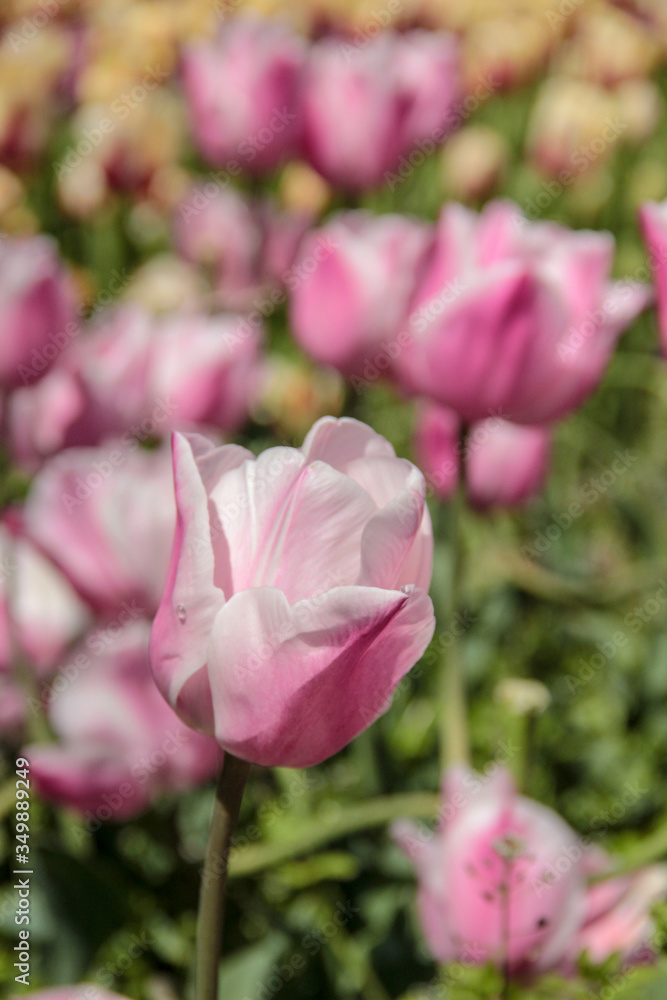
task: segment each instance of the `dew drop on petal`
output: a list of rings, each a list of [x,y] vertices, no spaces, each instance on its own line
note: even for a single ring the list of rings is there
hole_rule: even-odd
[[[178,619],[181,624],[185,623],[187,615],[186,608],[181,604],[179,604],[176,610]]]

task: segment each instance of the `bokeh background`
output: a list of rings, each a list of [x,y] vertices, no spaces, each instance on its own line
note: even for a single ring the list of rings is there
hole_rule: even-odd
[[[108,459],[107,437],[127,435],[138,445],[109,477],[109,498],[125,511],[130,539],[144,561],[170,549],[169,525],[147,545],[148,525],[170,480],[157,469],[173,419],[136,431],[152,411],[127,402],[149,354],[150,324],[173,339],[157,391],[178,392],[178,366],[215,366],[235,410],[183,405],[174,422],[215,431],[256,451],[275,443],[299,444],[314,420],[325,414],[356,416],[387,437],[400,455],[413,458],[414,404],[381,378],[356,388],[337,371],[308,358],[291,333],[285,279],[307,230],[341,207],[407,213],[432,222],[449,199],[477,208],[497,195],[514,200],[528,218],[610,231],[616,239],[615,275],[651,281],[636,214],[643,201],[667,199],[667,9],[661,0],[614,3],[597,0],[453,0],[385,3],[122,0],[4,0],[0,16],[0,259],[8,270],[16,238],[46,234],[55,240],[77,309],[76,351],[100,322],[107,339],[89,363],[101,388],[94,408],[72,423],[68,390],[49,374],[7,390],[3,407],[2,499],[6,512],[3,630],[25,633],[20,669],[3,672],[0,859],[7,879],[0,893],[0,981],[12,984],[15,897],[9,876],[14,759],[24,745],[47,744],[59,729],[43,696],[87,628],[105,636],[133,587],[119,586],[116,605],[79,585],[67,628],[36,666],[51,624],[44,607],[73,600],[68,583],[34,574],[26,554],[23,619],[12,624],[9,595],[23,535],[11,526],[28,509],[48,554],[70,545],[61,505],[51,518],[47,485],[36,501],[32,478],[71,446],[95,446]],[[654,311],[648,310],[625,333],[596,394],[556,428],[546,483],[521,509],[468,513],[463,526],[469,556],[460,596],[465,615],[462,644],[475,762],[482,769],[520,732],[527,793],[557,809],[576,830],[631,859],[667,854],[667,384]],[[386,829],[407,808],[426,819],[433,814],[440,777],[437,664],[451,642],[448,602],[451,510],[433,494],[429,500],[437,534],[433,597],[439,624],[430,651],[399,688],[389,713],[337,757],[305,772],[258,770],[249,784],[233,859],[222,983],[224,1000],[361,997],[370,1000],[422,994],[436,974],[414,915],[414,876]],[[193,138],[193,111],[183,85],[187,52],[250,14],[287,22],[306,45],[329,36],[363,50],[382,29],[451,31],[461,49],[456,129],[400,178],[352,191],[330,182],[301,155],[259,174],[243,169],[230,179]],[[176,780],[162,764],[138,815],[96,815],[98,807],[33,793],[32,988],[84,980],[140,1000],[175,1000],[189,989],[198,885],[212,800],[212,769]],[[217,360],[201,317],[255,312],[273,291],[261,341],[243,358]],[[87,646],[92,665],[62,691],[80,690],[80,713],[101,698],[93,676],[98,656],[142,656],[151,604],[142,578],[140,634]],[[526,739],[507,678],[538,679],[549,694]],[[493,972],[472,970],[443,988],[452,997],[494,996]],[[606,971],[595,970],[580,982],[555,983],[535,996],[603,996]],[[185,212],[197,183],[225,189],[222,202],[205,194],[194,248]],[[614,996],[663,996],[667,966],[658,960],[652,986],[629,976]],[[342,131],[353,108],[345,94],[331,119]],[[146,485],[145,454],[154,462],[154,493]],[[104,728],[94,711],[87,748]],[[562,517],[573,502],[583,509],[569,524]],[[619,452],[628,457],[622,471],[609,473]]]

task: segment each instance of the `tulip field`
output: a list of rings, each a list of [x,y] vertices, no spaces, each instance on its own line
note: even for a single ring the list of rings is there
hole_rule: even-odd
[[[0,9],[0,1000],[663,1000],[667,992],[667,8],[663,0],[38,0],[5,0]]]

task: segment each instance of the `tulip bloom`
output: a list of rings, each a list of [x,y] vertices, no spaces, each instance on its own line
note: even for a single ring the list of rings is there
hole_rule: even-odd
[[[584,231],[571,232],[553,223],[530,223],[508,202],[494,202],[478,216],[457,204],[448,204],[442,212],[432,253],[413,296],[408,324],[410,339],[396,367],[405,389],[453,409],[468,423],[499,414],[516,423],[541,424],[560,418],[579,406],[597,387],[620,334],[650,301],[650,289],[637,283],[609,281],[614,244],[610,234]]]
[[[661,203],[647,202],[640,208],[640,222],[643,236],[649,252],[655,287],[657,300],[659,326],[661,334],[663,354],[667,355],[667,201]]]
[[[59,658],[69,644],[79,637],[89,622],[91,614],[62,573],[31,541],[4,524],[0,528],[0,672],[11,670],[17,656],[25,656],[41,674],[47,673],[55,667]]]
[[[416,274],[427,252],[432,232],[430,227],[414,219],[397,215],[374,216],[361,210],[339,214],[304,239],[294,268],[295,280],[291,298],[291,323],[296,339],[305,351],[318,362],[335,367],[347,374],[364,372],[365,363],[371,364],[386,342],[397,338],[399,321],[406,311]],[[401,344],[397,341],[391,354],[401,353]]]
[[[234,444],[216,448],[201,437],[175,435],[173,444],[177,523],[168,581],[151,637],[151,662],[159,688],[186,723],[214,735],[225,750],[252,763],[298,767],[315,764],[336,753],[387,709],[392,690],[425,650],[434,630],[433,608],[426,592],[431,578],[432,534],[424,499],[423,475],[407,461],[397,459],[390,444],[363,424],[347,419],[323,418],[313,426],[301,449],[274,447],[257,457]]]
[[[151,615],[157,608],[167,575],[170,542],[174,528],[175,514],[168,451],[140,451],[134,443],[115,441],[97,449],[68,449],[46,463],[34,480],[24,510],[25,527],[28,534],[56,563],[81,595],[98,611],[110,614]]]
[[[106,990],[95,984],[88,984],[84,983],[79,985],[70,985],[40,990],[29,993],[23,993],[10,998],[10,1000],[92,1000],[126,1000],[128,999],[116,993]]]
[[[466,494],[472,505],[480,509],[517,506],[534,496],[541,488],[547,475],[551,442],[551,429],[544,426],[523,426],[493,417],[470,426],[466,446]],[[439,497],[444,500],[453,494],[460,476],[460,421],[454,412],[432,404],[423,404],[419,410],[414,446],[418,464]]]
[[[74,301],[69,281],[52,240],[44,236],[5,238],[0,243],[0,326],[2,330],[0,341],[0,386],[11,388],[36,382],[47,370],[69,341],[69,331],[74,319]]]
[[[20,390],[10,406],[14,455],[30,466],[48,454],[66,447],[97,444],[108,437],[135,437],[141,440],[167,436],[173,427],[235,430],[245,421],[259,378],[259,348],[261,335],[256,326],[235,315],[176,314],[158,318],[138,306],[125,306],[108,313],[86,337],[76,341],[40,385]]]
[[[517,794],[511,775],[503,769],[479,776],[464,768],[454,768],[446,776],[440,827],[434,834],[403,822],[395,826],[396,840],[415,865],[419,882],[418,907],[423,934],[434,957],[441,962],[461,960],[471,964],[506,964],[514,975],[550,969],[562,960],[585,915],[585,857],[574,831],[551,809]]]
[[[454,124],[453,107],[461,87],[457,47],[452,37],[443,33],[411,32],[404,33],[382,32],[357,49],[341,38],[327,37],[311,46],[306,68],[303,103],[305,153],[311,164],[331,183],[348,190],[360,190],[381,184],[416,144],[423,143],[427,153],[444,139]]]
[[[304,53],[302,41],[278,22],[238,17],[223,27],[217,40],[198,42],[186,51],[183,62],[183,81],[197,143],[204,156],[216,166],[234,165],[252,172],[261,172],[273,169],[297,150],[300,130],[299,90]]]
[[[585,918],[571,946],[565,968],[572,969],[580,954],[585,951],[592,962],[602,964],[613,955],[619,956],[626,965],[641,964],[655,960],[657,952],[652,940],[656,927],[650,915],[651,906],[667,897],[667,866],[660,864],[646,867],[626,876],[615,877],[593,883],[587,890],[587,909]],[[602,851],[595,851],[588,861],[589,875],[600,875],[612,869],[612,859]]]
[[[30,773],[38,793],[49,801],[77,809],[92,823],[108,819],[125,820],[143,811],[157,794],[189,788],[212,777],[219,766],[219,751],[215,742],[183,726],[155,687],[148,660],[149,624],[142,620],[126,626],[121,636],[101,628],[90,633],[78,654],[89,659],[73,678],[67,671],[53,681],[47,716],[59,742],[29,745],[22,752],[30,760]],[[76,672],[77,653],[69,665]]]

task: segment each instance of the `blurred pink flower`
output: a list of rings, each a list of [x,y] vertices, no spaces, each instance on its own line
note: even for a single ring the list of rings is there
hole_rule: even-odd
[[[69,665],[70,673],[64,672],[62,686],[54,682],[47,715],[58,741],[52,744],[31,744],[22,751],[30,762],[30,775],[39,794],[49,801],[74,808],[85,814],[91,825],[107,819],[124,820],[144,810],[159,793],[180,791],[213,777],[217,769],[219,753],[216,743],[184,726],[163,699],[153,682],[148,659],[149,623],[137,620],[118,631],[99,629],[89,635]]]
[[[218,298],[223,308],[247,310],[273,286],[281,284],[281,280],[292,265],[298,244],[311,221],[307,214],[280,212],[268,198],[254,205],[237,191],[207,182],[193,187],[177,207],[174,222],[175,239],[178,250],[186,259],[211,270]]]
[[[401,95],[395,80],[396,45],[392,35],[383,31],[362,50],[348,52],[349,47],[341,38],[327,37],[317,42],[311,47],[306,69],[303,100],[305,153],[310,163],[332,184],[350,190],[369,188],[381,183],[386,172],[395,166],[402,150],[400,127],[402,112]]]
[[[128,614],[150,616],[157,608],[167,575],[170,541],[174,530],[175,510],[169,453],[166,447],[156,451],[140,450],[135,442],[112,441],[98,449],[67,449],[47,462],[35,478],[24,508],[25,528],[28,534],[59,566],[74,586],[97,610],[113,614],[123,607]]]
[[[639,215],[642,234],[647,247],[654,280],[657,302],[659,326],[661,334],[663,355],[667,356],[667,200],[661,203],[650,202],[645,203],[641,206]]]
[[[563,958],[583,920],[586,908],[584,854],[574,832],[556,813],[537,802],[518,795],[509,772],[500,768],[482,776],[463,768],[453,768],[445,778],[440,828],[433,834],[404,821],[394,825],[394,837],[415,866],[419,883],[418,904],[421,926],[431,953],[439,962],[460,961],[473,965],[491,962],[501,966],[507,963],[512,974],[523,974],[552,968]]]
[[[90,984],[70,985],[39,990],[28,993],[21,992],[21,994],[10,998],[10,1000],[127,1000],[127,998],[102,988],[96,984],[88,983]]]
[[[432,606],[426,592],[431,576],[432,538],[421,473],[407,461],[396,458],[391,444],[360,422],[327,417],[314,424],[301,449],[274,447],[257,456],[233,444],[216,449],[204,438],[175,435],[173,449],[178,518],[168,582],[151,636],[151,663],[160,689],[181,717],[196,728],[216,736],[223,749],[255,763],[299,767],[317,763],[337,752],[386,710],[394,687],[425,650],[434,629]]]
[[[427,252],[432,235],[431,227],[413,218],[399,215],[374,215],[361,211],[340,213],[305,237],[294,267],[295,278],[290,301],[291,323],[296,339],[304,350],[317,361],[337,368],[346,374],[356,373],[363,375],[366,363],[375,371],[375,355],[387,353],[386,372],[392,354],[401,354],[402,346],[398,339],[400,319],[405,313],[417,274]]]
[[[401,123],[401,137],[403,152],[407,152],[417,145],[423,143],[428,147],[429,141],[439,146],[460,119],[456,104],[464,97],[459,43],[453,34],[423,30],[414,30],[398,34],[396,70],[399,88],[402,94],[405,110]]]
[[[552,432],[549,427],[519,425],[494,417],[471,425],[467,438],[466,459],[466,495],[474,506],[481,509],[520,505],[540,490],[547,476]],[[460,422],[455,412],[433,404],[422,404],[418,412],[414,446],[418,464],[440,499],[449,498],[455,490],[460,474]]]
[[[413,31],[402,34],[385,31],[366,41],[363,47],[356,47],[342,38],[328,37],[312,45],[307,63],[303,98],[305,152],[312,165],[330,182],[345,189],[360,190],[380,184],[414,146],[423,142],[425,153],[432,152],[453,127],[453,105],[460,94],[461,82],[456,44],[450,35]]]
[[[0,242],[0,325],[2,332],[0,339],[0,387],[9,388],[31,383],[42,377],[68,341],[68,326],[75,318],[72,288],[54,244],[50,238],[41,235],[32,237],[1,237]]]
[[[258,382],[261,331],[238,315],[177,314],[159,318],[136,306],[125,306],[108,313],[89,334],[73,341],[58,365],[39,386],[19,391],[10,405],[9,423],[15,456],[30,466],[49,453],[66,447],[95,444],[113,435],[142,440],[165,436],[175,427],[235,430],[244,422]]]
[[[410,336],[396,366],[405,389],[456,410],[468,423],[500,413],[513,422],[532,424],[551,422],[578,407],[596,388],[622,331],[650,301],[650,288],[634,282],[609,282],[614,243],[610,234],[568,230],[553,223],[529,223],[511,202],[491,202],[479,216],[457,204],[448,204],[442,212],[431,256],[413,297],[408,325]]]
[[[47,673],[54,668],[67,646],[80,636],[90,621],[90,611],[77,595],[65,577],[47,557],[28,539],[6,524],[0,524],[0,671],[10,671],[18,658],[24,658],[41,674]]]
[[[573,969],[580,954],[585,951],[592,962],[600,965],[616,953],[626,965],[655,961],[657,951],[652,939],[656,931],[656,926],[650,915],[651,906],[667,898],[667,866],[661,864],[642,868],[629,875],[610,878],[593,883],[587,890],[587,910],[584,921],[571,947],[565,969]],[[601,875],[612,870],[612,858],[602,851],[596,851],[586,860],[589,875]]]
[[[187,48],[183,60],[183,82],[192,120],[195,139],[203,155],[213,164],[238,172],[242,169],[251,172],[271,170],[297,151],[301,121],[299,95],[304,49],[303,41],[280,22],[240,17],[225,24],[216,40],[199,42]]]

